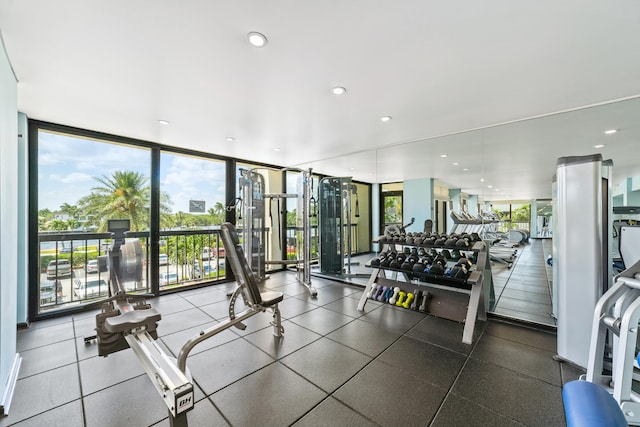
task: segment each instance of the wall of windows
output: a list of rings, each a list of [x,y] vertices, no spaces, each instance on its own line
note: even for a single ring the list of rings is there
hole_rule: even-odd
[[[31,241],[38,243],[29,248],[30,277],[29,282],[29,318],[33,320],[62,312],[78,310],[108,297],[110,272],[98,264],[98,257],[107,255],[111,245],[111,234],[106,230],[107,219],[126,218],[131,219],[131,231],[126,238],[139,240],[143,249],[143,278],[139,282],[125,284],[127,292],[155,295],[184,287],[198,286],[231,280],[232,274],[226,271],[225,249],[220,238],[219,227],[222,222],[235,220],[240,229],[243,225],[243,199],[239,181],[241,169],[257,169],[263,180],[263,194],[298,193],[298,173],[266,165],[258,165],[127,138],[31,120],[29,124],[29,232]],[[264,259],[275,262],[265,266],[267,272],[284,268],[282,262],[297,250],[295,241],[297,200],[284,198],[266,198],[260,224],[264,231]],[[357,196],[352,202],[352,222],[356,230],[353,253],[370,251],[370,185],[357,183]],[[312,246],[316,246],[312,256],[317,254],[317,219],[312,219]],[[313,177],[314,200],[318,200],[318,176]]]
[[[143,274],[140,282],[126,284],[127,291],[142,294],[155,294],[181,287],[226,280],[224,250],[219,237],[219,226],[225,218],[226,178],[227,163],[231,161],[194,153],[186,153],[156,144],[35,121],[30,121],[30,234],[37,243],[30,250],[31,275],[29,288],[29,318],[34,319],[60,311],[75,310],[105,298],[109,293],[109,271],[98,267],[97,257],[106,255],[111,245],[111,236],[106,229],[107,220],[113,218],[127,218],[131,220],[131,232],[128,237],[140,240],[143,250]]]

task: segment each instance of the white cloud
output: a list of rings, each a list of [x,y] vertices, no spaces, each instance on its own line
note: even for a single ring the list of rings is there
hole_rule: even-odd
[[[54,174],[50,174],[49,177],[50,180],[60,182],[67,184],[73,184],[90,182],[94,181],[91,175],[86,174],[78,172],[73,172],[66,175]]]

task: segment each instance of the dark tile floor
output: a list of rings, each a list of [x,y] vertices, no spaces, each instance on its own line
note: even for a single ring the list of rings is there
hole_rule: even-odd
[[[188,415],[190,426],[376,426],[565,426],[560,386],[580,373],[551,359],[557,350],[555,334],[494,319],[477,324],[473,345],[461,343],[463,325],[369,300],[363,313],[355,310],[363,288],[313,277],[319,297],[311,298],[290,272],[273,274],[264,286],[286,293],[281,307],[286,335],[280,340],[271,336],[270,314],[259,314],[247,320],[247,330],[229,329],[196,347],[186,362],[196,384],[196,406]],[[98,358],[95,344],[85,345],[83,338],[93,333],[95,313],[84,313],[36,323],[18,333],[18,350],[24,359],[9,416],[0,420],[0,426],[168,426],[167,409],[131,349]],[[159,327],[160,340],[174,355],[189,337],[226,317],[227,285],[182,292],[151,301],[164,315]]]
[[[497,263],[492,266],[492,273],[496,298],[496,304],[492,312],[500,315],[545,325],[556,326],[556,319],[552,316],[551,285],[552,278],[549,269],[546,265],[546,259],[550,252],[550,239],[530,239],[530,241],[517,247],[517,257],[511,269]]]

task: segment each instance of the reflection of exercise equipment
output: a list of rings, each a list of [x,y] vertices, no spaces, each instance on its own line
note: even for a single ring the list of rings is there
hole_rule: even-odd
[[[197,344],[232,326],[244,329],[242,321],[269,308],[273,310],[273,334],[278,337],[282,336],[283,329],[277,304],[284,298],[281,292],[260,292],[252,272],[240,246],[238,236],[233,225],[226,223],[221,226],[221,234],[226,251],[226,256],[236,277],[238,285],[229,304],[229,319],[202,331],[187,341],[180,351],[177,360],[156,343],[157,334],[156,327],[162,316],[139,296],[125,294],[126,282],[139,282],[142,277],[143,266],[141,245],[137,239],[125,243],[125,233],[129,228],[129,220],[109,220],[109,231],[114,234],[112,246],[108,256],[99,258],[99,263],[106,267],[107,259],[109,263],[111,297],[103,303],[101,313],[96,316],[96,326],[99,356],[104,356],[131,347],[141,363],[152,383],[167,405],[171,427],[187,427],[187,412],[194,407],[193,383],[186,368],[186,360],[191,349]],[[247,309],[235,315],[235,302],[240,295]],[[91,336],[84,341],[91,341]]]
[[[297,187],[297,193],[265,193],[265,186],[264,177],[255,169],[241,169],[240,185],[242,206],[240,219],[242,224],[242,244],[252,269],[256,274],[257,280],[262,280],[266,278],[265,266],[270,264],[295,265],[298,279],[308,290],[312,296],[316,296],[317,292],[311,282],[311,225],[310,218],[312,214],[312,185],[313,179],[311,169],[305,170],[286,168],[280,172],[292,171],[299,172]],[[271,211],[271,203],[275,200],[280,207],[280,201],[291,198],[297,199],[295,236],[296,240],[296,260],[268,260],[266,246],[265,207],[265,199],[269,202],[269,216],[273,219]],[[282,219],[282,211],[278,209],[277,218]],[[282,232],[282,226],[278,219],[278,232]],[[279,245],[284,240],[279,233]]]
[[[351,275],[351,255],[353,246],[352,235],[351,209],[352,205],[351,200],[352,194],[356,196],[356,216],[358,216],[357,188],[350,177],[327,177],[320,180],[319,185],[319,224],[320,246],[320,269],[323,274]]]

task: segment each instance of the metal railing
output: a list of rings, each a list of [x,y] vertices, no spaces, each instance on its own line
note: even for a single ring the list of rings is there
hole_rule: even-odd
[[[107,255],[111,242],[111,233],[56,232],[41,232],[39,236],[38,249],[39,253],[38,278],[38,313],[40,313],[92,303],[108,296],[109,271],[98,271],[97,257],[103,255]],[[173,230],[160,232],[160,253],[158,265],[160,291],[201,284],[207,282],[217,282],[226,279],[224,250],[218,228],[202,230]],[[152,292],[150,281],[149,232],[129,232],[126,237],[140,239],[143,250],[143,277],[141,282],[130,284],[129,292],[145,294]]]

